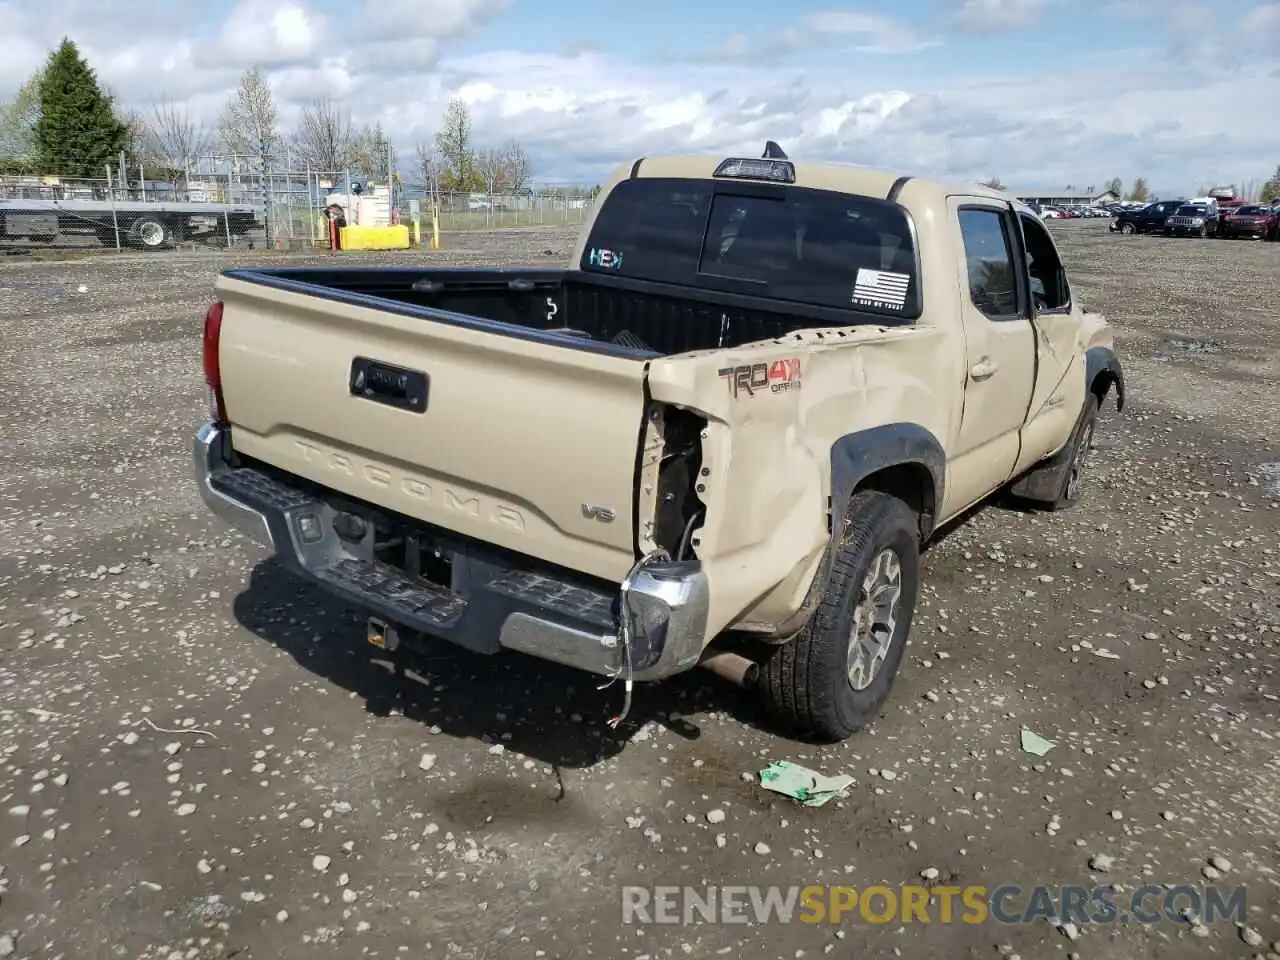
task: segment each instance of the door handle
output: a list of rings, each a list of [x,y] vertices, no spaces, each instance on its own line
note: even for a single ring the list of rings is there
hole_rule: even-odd
[[[994,375],[999,368],[999,365],[989,357],[984,357],[971,367],[970,371],[971,379],[980,381],[987,379]]]

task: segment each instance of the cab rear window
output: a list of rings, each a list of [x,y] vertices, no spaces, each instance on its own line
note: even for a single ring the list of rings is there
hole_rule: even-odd
[[[593,225],[580,266],[582,270],[652,281],[734,290],[813,306],[842,308],[912,320],[920,315],[916,248],[907,215],[897,203],[811,188],[675,179],[640,178],[619,183],[606,199]]]

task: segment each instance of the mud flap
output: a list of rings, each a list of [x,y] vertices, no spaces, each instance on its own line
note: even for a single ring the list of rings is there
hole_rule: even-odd
[[[1039,463],[1010,486],[1008,491],[1015,497],[1038,502],[1053,503],[1057,500],[1072,462],[1075,446],[1088,404],[1082,407],[1067,441],[1061,450]]]

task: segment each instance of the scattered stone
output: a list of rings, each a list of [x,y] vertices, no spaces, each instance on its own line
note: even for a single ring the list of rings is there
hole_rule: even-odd
[[[1222,873],[1230,872],[1233,868],[1232,863],[1224,857],[1217,855],[1210,857],[1208,862],[1210,866]]]
[[[208,861],[202,858],[197,862],[196,869],[201,874],[208,874],[212,872],[212,868]]]
[[[326,855],[320,854],[313,857],[312,864],[313,869],[319,872],[326,872],[332,862],[330,857]]]
[[[1241,940],[1247,945],[1251,947],[1256,947],[1261,945],[1264,941],[1263,936],[1252,928],[1246,925],[1241,927],[1239,932]]]
[[[1102,853],[1094,855],[1089,862],[1090,869],[1099,872],[1108,872],[1114,864],[1114,858],[1108,854]]]
[[[429,771],[435,767],[437,760],[437,755],[429,753],[424,753],[421,757],[419,763],[419,769],[425,771]]]
[[[276,921],[282,924],[288,921],[289,917],[289,914],[287,910],[282,909],[276,913]]]
[[[5,934],[0,936],[0,957],[8,957],[12,955],[16,952],[16,944],[12,936]]]
[[[921,871],[920,874],[921,878],[927,881],[932,881],[938,878],[940,874],[938,869],[934,867],[928,867]]]
[[[724,822],[726,818],[725,812],[719,808],[708,811],[705,816],[708,823],[717,824]]]
[[[178,816],[188,816],[194,813],[197,808],[196,804],[189,802],[178,805],[175,811]]]
[[[771,849],[768,844],[761,842],[757,842],[754,847],[754,852],[759,855],[764,856],[771,853]]]

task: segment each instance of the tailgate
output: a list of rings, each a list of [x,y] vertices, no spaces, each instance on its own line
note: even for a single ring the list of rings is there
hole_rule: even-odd
[[[314,295],[222,276],[215,289],[225,305],[220,345],[221,377],[233,446],[237,451],[346,494],[453,531],[596,576],[620,581],[634,561],[634,489],[644,404],[645,361],[508,336],[498,332],[327,299],[320,290]],[[360,358],[425,375],[425,409],[398,407],[353,393],[353,366]],[[398,388],[376,369],[366,372],[365,386]]]

